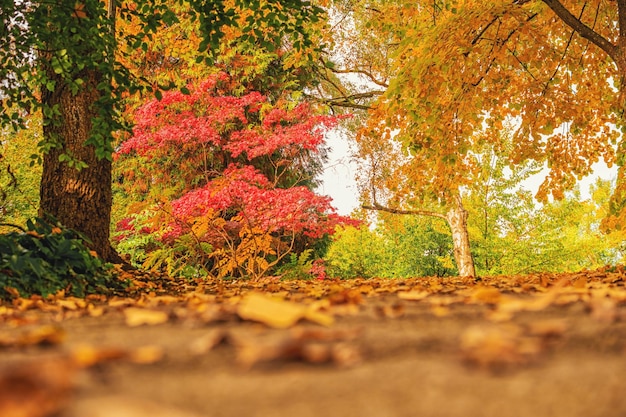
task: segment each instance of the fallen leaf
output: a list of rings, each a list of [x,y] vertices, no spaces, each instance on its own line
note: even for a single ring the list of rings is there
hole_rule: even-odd
[[[445,317],[450,315],[451,311],[449,307],[440,305],[433,305],[431,308],[431,312],[437,317]]]
[[[68,404],[70,395],[73,389],[76,370],[72,362],[64,358],[47,358],[49,359],[17,364],[10,368],[0,370],[0,416],[7,417],[46,417],[57,415]]]
[[[497,304],[501,299],[501,295],[500,291],[496,288],[492,287],[481,287],[476,288],[470,295],[470,300],[475,303],[493,304]]]
[[[563,319],[547,319],[544,320],[533,322],[528,325],[529,330],[529,334],[536,336],[547,337],[562,336],[569,327],[567,320]]]
[[[300,360],[306,362],[318,364],[323,363],[333,363],[338,366],[352,366],[362,361],[362,356],[359,348],[350,342],[361,332],[357,329],[322,329],[297,328],[287,332],[257,334],[250,332],[230,332],[228,340],[236,347],[237,355],[237,362],[245,368],[249,368],[255,364],[277,360]]]
[[[164,323],[168,321],[169,317],[167,313],[163,311],[146,309],[133,307],[129,307],[124,310],[125,319],[128,326],[133,327],[144,325],[155,325]]]
[[[244,297],[238,305],[237,312],[240,317],[245,320],[251,320],[261,322],[273,328],[287,328],[296,324],[306,313],[306,307],[298,304],[276,299],[259,293],[250,293]]]
[[[617,318],[618,314],[617,307],[617,303],[613,299],[606,297],[593,297],[590,303],[591,311],[591,317],[595,320],[604,323],[613,323]]]
[[[128,353],[128,358],[131,362],[139,364],[152,364],[158,362],[162,360],[165,354],[163,347],[152,345],[139,347],[132,350]]]
[[[333,317],[326,314],[315,310],[309,306],[283,300],[277,299],[273,297],[254,292],[246,295],[240,302],[237,307],[237,313],[241,319],[256,321],[263,323],[270,327],[281,329],[288,328],[294,325],[300,320],[304,318],[319,324],[327,326],[333,324]]]
[[[330,326],[334,323],[334,319],[331,315],[315,310],[310,307],[308,307],[305,313],[304,318],[311,322],[319,324],[326,327]]]
[[[398,298],[405,300],[416,301],[422,300],[432,294],[426,291],[417,291],[413,290],[411,291],[402,291],[397,293]]]
[[[89,316],[94,317],[99,317],[103,315],[105,311],[103,307],[99,306],[97,307],[92,304],[89,304],[87,309]]]
[[[573,282],[572,286],[579,289],[583,289],[586,288],[587,284],[587,277],[583,276],[581,276]]]
[[[80,398],[63,414],[69,417],[144,417],[148,416],[153,417],[200,417],[199,415],[167,405],[156,402],[148,401],[126,396],[110,396]]]
[[[98,347],[84,344],[73,347],[70,351],[70,356],[75,364],[79,367],[84,368],[88,368],[98,364],[104,363],[115,360],[118,360],[126,357],[127,353],[125,349],[114,347]]]
[[[377,310],[378,314],[383,317],[393,319],[403,317],[405,313],[405,309],[403,305],[399,304],[395,304],[391,305],[386,304],[378,307]]]
[[[222,329],[211,329],[202,336],[193,341],[189,346],[191,353],[196,355],[200,355],[204,354],[208,352],[223,341],[224,341],[227,336],[227,332]]]
[[[461,336],[461,350],[464,360],[469,364],[495,371],[510,368],[514,366],[527,364],[536,358],[541,351],[542,347],[540,339],[523,335],[521,327],[515,325],[495,326],[476,325],[468,328]]]
[[[16,334],[15,331],[0,333],[0,347],[19,347],[39,345],[57,345],[63,342],[65,335],[65,331],[60,327],[53,325],[46,325],[24,330]]]

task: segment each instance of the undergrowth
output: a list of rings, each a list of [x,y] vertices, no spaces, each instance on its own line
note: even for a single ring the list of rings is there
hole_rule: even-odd
[[[105,263],[83,243],[86,239],[76,231],[57,224],[51,224],[40,218],[27,221],[26,230],[14,225],[19,231],[12,232],[0,235],[0,299],[7,300],[18,296],[25,297],[37,294],[44,297],[62,290],[69,294],[79,297],[94,293],[109,293],[123,288],[125,284],[115,275],[111,264]]]

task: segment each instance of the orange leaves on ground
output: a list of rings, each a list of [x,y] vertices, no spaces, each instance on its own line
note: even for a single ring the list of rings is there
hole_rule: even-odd
[[[146,309],[140,308],[129,307],[124,310],[124,314],[127,326],[134,327],[142,325],[153,325],[160,324],[164,323],[168,321],[169,317],[167,313],[163,311]]]
[[[500,368],[528,363],[536,359],[542,349],[539,338],[526,336],[520,327],[515,325],[485,326],[471,326],[461,336],[461,350],[465,361],[471,364],[496,370]]]
[[[46,325],[23,330],[18,333],[14,332],[9,332],[6,330],[0,331],[0,348],[7,347],[20,347],[44,345],[48,346],[53,345],[57,345],[63,342],[65,333],[61,327],[54,325]]]
[[[45,417],[56,415],[67,405],[73,389],[76,371],[71,361],[61,358],[56,358],[49,360],[41,360],[25,364],[19,363],[7,369],[0,370],[0,415],[8,417]]]
[[[234,333],[229,336],[229,340],[236,347],[237,355],[237,362],[244,367],[248,368],[258,363],[279,360],[300,360],[310,363],[332,363],[339,366],[346,367],[356,365],[362,361],[362,355],[360,350],[355,344],[351,343],[360,334],[360,330],[350,329],[327,329],[299,327],[286,332],[271,332],[260,335],[248,333]]]
[[[164,349],[158,346],[148,345],[134,348],[102,347],[98,347],[90,345],[80,345],[70,349],[70,358],[75,365],[81,368],[88,368],[96,365],[120,360],[124,360],[138,364],[149,364],[159,362],[164,356]]]
[[[333,321],[332,316],[320,312],[308,306],[300,304],[277,299],[258,293],[250,293],[241,301],[237,309],[238,315],[243,319],[258,321],[274,328],[286,328],[291,327],[303,318],[313,322],[326,326],[332,325]]]
[[[552,346],[553,342],[563,336],[568,327],[567,321],[560,319],[550,319],[532,322],[524,326],[511,323],[505,324],[491,324],[473,325],[462,333],[460,339],[460,346],[462,357],[466,363],[493,371],[509,370],[517,366],[534,363],[541,359],[540,355]]]

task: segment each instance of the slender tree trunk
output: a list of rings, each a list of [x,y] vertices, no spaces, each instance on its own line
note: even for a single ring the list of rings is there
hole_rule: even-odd
[[[61,115],[60,123],[44,118],[44,137],[52,139],[60,143],[61,147],[53,149],[44,155],[42,180],[40,186],[40,216],[52,215],[64,225],[83,233],[91,242],[90,247],[97,252],[102,259],[112,262],[122,261],[109,243],[112,198],[111,183],[111,161],[97,158],[93,146],[84,146],[92,127],[92,119],[98,114],[93,104],[100,96],[96,87],[101,80],[101,76],[94,70],[84,70],[79,76],[85,83],[77,94],[72,94],[66,83],[52,71],[48,71],[48,76],[57,83],[53,92],[42,89],[42,101],[51,108],[57,105]],[[65,152],[89,165],[80,171],[59,160],[59,156]]]
[[[475,277],[475,268],[473,258],[470,249],[470,245],[469,236],[467,228],[467,218],[468,214],[462,204],[460,196],[457,196],[455,205],[447,212],[446,217],[452,233],[454,256],[460,276],[464,276]]]

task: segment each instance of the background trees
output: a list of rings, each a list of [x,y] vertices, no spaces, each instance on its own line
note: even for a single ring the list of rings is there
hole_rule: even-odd
[[[437,202],[450,219],[463,219],[464,189],[472,184],[478,173],[475,155],[487,144],[497,150],[503,148],[500,132],[508,125],[514,126],[513,146],[507,149],[507,162],[514,165],[533,160],[549,166],[549,172],[537,195],[544,202],[550,194],[559,199],[601,159],[611,166],[615,159],[620,134],[612,126],[622,127],[621,79],[619,16],[625,14],[620,3],[537,1],[514,2],[498,0],[486,3],[471,1],[431,2],[340,2],[337,21],[344,26],[339,38],[352,35],[372,40],[366,47],[337,47],[338,51],[348,54],[341,71],[351,70],[375,87],[368,97],[378,97],[370,103],[367,118],[357,137],[358,153],[369,173],[363,176],[364,199],[371,207],[398,212],[419,212],[423,206]],[[618,184],[613,205],[613,212],[619,211],[621,188]],[[361,94],[345,93],[340,104]],[[452,232],[461,243],[463,234]]]
[[[0,61],[3,65],[0,69],[2,104],[1,124],[21,128],[25,114],[41,108],[44,120],[44,138],[40,145],[43,161],[40,207],[41,214],[55,216],[63,223],[85,233],[101,256],[107,260],[118,260],[109,243],[109,224],[111,208],[111,154],[113,147],[113,133],[124,128],[120,116],[124,97],[140,90],[155,91],[160,95],[158,86],[138,84],[131,71],[116,57],[117,53],[149,48],[147,42],[160,27],[175,24],[178,18],[167,2],[141,0],[114,5],[94,0],[53,4],[3,0],[0,4]],[[322,9],[298,1],[287,0],[278,2],[253,3],[238,6],[229,2],[209,2],[199,1],[177,2],[186,6],[191,19],[199,22],[199,53],[215,52],[223,36],[225,27],[237,25],[248,42],[258,42],[269,50],[287,39],[295,49],[311,48],[311,40],[304,26],[319,19]],[[136,33],[116,33],[117,18],[136,24]],[[197,60],[211,62],[210,54]]]
[[[501,245],[548,254],[554,260],[564,247],[550,243],[537,250],[536,240],[554,241],[546,235],[523,227],[544,216],[544,224],[563,215],[551,228],[564,234],[596,236],[596,220],[579,220],[604,211],[603,232],[621,227],[621,176],[608,209],[603,204],[577,205],[567,191],[599,160],[621,163],[622,77],[620,17],[624,12],[621,2],[492,1],[388,2],[337,1],[332,6],[329,31],[320,8],[294,1],[257,4],[215,3],[208,9],[196,2],[128,2],[116,9],[91,1],[58,7],[7,3],[0,16],[3,20],[3,122],[18,128],[35,109],[41,109],[44,134],[40,146],[43,153],[42,212],[70,219],[68,225],[87,233],[104,259],[117,259],[109,241],[111,150],[126,140],[115,177],[122,186],[116,189],[117,220],[132,212],[135,227],[122,243],[146,249],[155,265],[163,259],[150,245],[181,252],[170,259],[194,261],[224,246],[206,236],[205,228],[219,231],[230,240],[232,256],[264,216],[276,216],[276,205],[246,210],[243,198],[269,199],[274,191],[284,198],[293,187],[291,203],[281,200],[285,208],[306,200],[317,216],[331,212],[327,202],[307,197],[323,162],[324,150],[301,142],[317,123],[335,124],[319,117],[326,111],[344,112],[347,107],[358,113],[350,122],[356,133],[363,204],[379,211],[430,215],[432,219],[396,221],[384,216],[377,234],[401,247],[414,229],[438,242],[442,219],[449,223],[457,269],[461,275],[498,272],[502,264],[513,265]],[[311,231],[303,227],[288,239],[282,229],[271,230],[256,246],[269,271],[280,259],[278,248],[308,249],[314,242],[304,236]],[[537,196],[548,204],[537,210],[529,195],[511,188],[529,161],[551,170]],[[239,201],[228,209],[208,201],[238,183]],[[193,215],[174,213],[202,193],[205,207]],[[178,221],[151,238],[141,229],[164,224],[162,215]],[[247,212],[249,234],[241,224],[227,232],[219,222],[229,222]],[[406,260],[388,270],[391,275],[402,275],[406,264],[423,272],[422,265]],[[139,122],[133,139],[121,134],[129,121]],[[160,101],[149,103],[132,93],[153,91]],[[591,226],[586,232],[577,231],[567,215]],[[162,88],[181,85],[181,95],[162,94]],[[271,146],[277,129],[295,128]],[[237,261],[228,273],[249,274]],[[206,78],[210,80],[203,99],[197,89]],[[223,113],[200,112],[202,106],[218,109]],[[429,252],[415,240],[416,254]],[[297,207],[280,213],[294,218]],[[566,199],[561,203],[549,201],[549,195]],[[209,270],[222,261],[204,262]],[[194,255],[185,249],[190,246],[201,249]],[[212,122],[218,131],[206,136]],[[197,50],[214,53],[198,57]],[[305,105],[312,99],[323,106]],[[512,135],[501,134],[510,126]],[[346,79],[347,72],[359,77]]]

